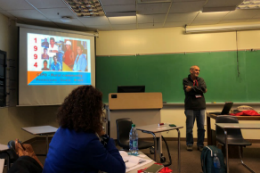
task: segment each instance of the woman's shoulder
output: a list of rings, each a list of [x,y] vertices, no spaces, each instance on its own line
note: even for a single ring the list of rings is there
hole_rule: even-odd
[[[75,130],[66,128],[59,127],[56,133],[59,135],[63,136],[66,135],[67,137],[80,138],[90,140],[95,140],[95,139],[99,140],[98,136],[94,133],[86,132],[76,132]]]

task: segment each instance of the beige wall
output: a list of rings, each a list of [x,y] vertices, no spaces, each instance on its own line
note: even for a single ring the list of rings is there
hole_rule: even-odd
[[[150,29],[132,30],[110,31],[99,31],[99,37],[96,41],[96,56],[108,55],[151,54],[171,53],[186,52],[200,52],[221,51],[236,50],[236,44],[238,44],[238,49],[260,49],[260,30],[252,31],[240,31],[237,33],[238,39],[236,42],[236,32],[209,33],[197,34],[184,34],[184,28],[177,28]],[[185,119],[184,110],[183,106],[170,106],[161,110],[161,121],[164,122],[175,123],[173,124],[184,126],[184,127],[181,131],[181,137],[185,137]],[[242,132],[245,138],[252,139],[260,139],[259,133],[257,130],[243,130]],[[222,110],[222,106],[210,105],[206,107],[209,112]],[[164,133],[164,136],[169,137],[177,137],[177,134],[174,130],[168,133]],[[194,127],[194,137],[197,137],[196,124]],[[258,111],[260,111],[260,106],[252,106]],[[257,123],[252,121],[244,121],[240,123]],[[215,128],[214,121],[212,122],[212,127]]]
[[[96,47],[96,55],[100,56],[107,55],[148,54],[172,53],[185,52],[201,52],[236,50],[236,32],[207,33],[199,34],[184,34],[184,28],[178,27],[174,28],[152,29],[129,30],[113,31],[99,31],[99,38],[97,38]],[[237,35],[238,37],[238,49],[255,49],[260,48],[260,30],[255,30],[253,31],[238,31]]]
[[[32,138],[32,136],[21,129],[22,127],[35,125],[34,124],[34,109],[31,107],[18,108],[14,107],[10,107],[6,108],[0,108],[0,143],[7,144],[8,140],[13,140],[16,138],[18,138],[23,141]],[[0,50],[8,52],[7,53],[7,59],[17,59],[17,30],[15,26],[14,22],[8,20],[8,18],[0,14]],[[15,93],[17,92],[15,91],[10,91]],[[7,82],[8,84],[8,79]]]

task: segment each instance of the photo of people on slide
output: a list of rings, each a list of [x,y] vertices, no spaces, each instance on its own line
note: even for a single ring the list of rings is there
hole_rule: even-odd
[[[88,67],[87,46],[87,42],[85,41],[74,40],[56,36],[57,37],[47,37],[43,39],[41,39],[41,44],[42,48],[41,59],[46,60],[50,60],[46,63],[48,64],[46,68],[42,67],[46,70],[48,68],[51,71],[59,71],[68,72],[72,71],[79,72],[88,72]]]
[[[48,61],[46,60],[43,61],[43,66],[42,70],[49,70],[48,66],[47,68],[48,64]]]
[[[92,40],[86,37],[85,39],[80,37],[76,38],[65,36],[68,34],[60,35],[46,35],[42,34],[28,33],[27,38],[27,84],[30,85],[87,85],[91,84],[91,53]]]

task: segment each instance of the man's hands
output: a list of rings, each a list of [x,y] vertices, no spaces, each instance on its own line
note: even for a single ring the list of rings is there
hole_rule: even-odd
[[[191,86],[185,85],[186,89],[185,87],[186,92],[190,92],[192,88]]]

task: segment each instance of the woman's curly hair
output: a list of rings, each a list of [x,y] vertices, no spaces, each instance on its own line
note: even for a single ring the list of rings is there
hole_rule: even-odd
[[[93,133],[97,132],[97,133],[101,131],[102,129],[101,117],[102,113],[102,93],[96,89],[92,86],[80,86],[72,91],[67,98],[65,98],[64,102],[60,107],[57,114],[57,119],[61,127],[75,130],[77,132],[83,131],[84,132],[93,132]]]

